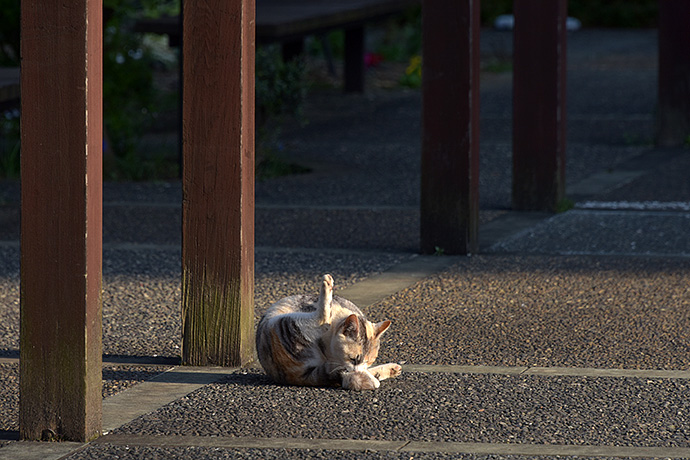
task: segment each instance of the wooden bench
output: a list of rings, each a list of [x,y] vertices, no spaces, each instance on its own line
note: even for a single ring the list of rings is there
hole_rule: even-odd
[[[345,31],[344,82],[345,92],[363,92],[365,71],[364,59],[365,25],[403,12],[408,8],[421,5],[421,0],[256,0],[256,38],[258,43],[266,43],[277,42],[283,44],[283,59],[289,59],[302,53],[304,37],[311,35],[318,35],[333,30],[340,29]],[[135,32],[164,34],[169,36],[171,46],[178,46],[181,42],[181,27],[179,16],[153,19],[143,19],[136,22]]]

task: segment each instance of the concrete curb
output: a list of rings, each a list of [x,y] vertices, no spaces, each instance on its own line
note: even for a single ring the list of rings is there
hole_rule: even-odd
[[[394,294],[415,284],[420,281],[453,265],[461,260],[461,256],[414,256],[411,261],[401,263],[378,275],[373,276],[351,286],[336,292],[340,296],[349,300],[361,307],[370,306]]]
[[[301,449],[335,451],[383,451],[427,453],[444,453],[496,455],[563,456],[653,458],[663,457],[672,458],[690,457],[690,448],[668,447],[594,446],[503,443],[437,442],[328,439],[306,439],[196,436],[167,436],[109,435],[98,439],[94,444],[107,444],[117,446],[190,447],[208,447],[226,449]]]
[[[233,369],[213,367],[189,367],[177,366],[155,377],[151,380],[137,385],[125,391],[103,400],[103,422],[102,430],[104,435],[140,416],[154,411],[165,405],[178,399],[206,385],[217,381]]]

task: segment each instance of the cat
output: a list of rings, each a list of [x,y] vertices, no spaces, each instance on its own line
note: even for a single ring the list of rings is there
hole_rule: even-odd
[[[380,336],[389,328],[391,322],[387,320],[376,324],[370,323],[354,303],[333,294],[334,281],[331,275],[325,274],[318,296],[298,295],[284,298],[271,305],[259,322],[256,335],[256,347],[260,363],[268,375],[276,381],[284,384],[310,386],[341,386],[346,389],[365,390],[379,388],[381,380],[399,375],[401,371],[401,365],[391,363],[370,367],[378,356]]]

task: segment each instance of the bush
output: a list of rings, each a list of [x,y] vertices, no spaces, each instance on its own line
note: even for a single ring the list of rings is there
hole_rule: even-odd
[[[280,124],[285,116],[296,116],[301,122],[305,122],[302,111],[307,88],[304,76],[304,63],[302,59],[295,59],[288,62],[283,61],[279,45],[257,47],[255,68],[256,154],[256,172],[259,179],[264,179],[289,174],[307,172],[307,169],[298,165],[284,162],[276,154],[280,149],[278,138],[280,134]]]
[[[136,15],[155,16],[165,13],[179,12],[179,2],[174,1],[162,2],[131,0],[104,0],[104,19],[103,68],[104,77],[103,84],[104,125],[108,136],[109,148],[119,159],[132,156],[143,133],[152,125],[160,96],[153,85],[153,68],[155,60],[149,48],[143,44],[143,35],[130,32]]]

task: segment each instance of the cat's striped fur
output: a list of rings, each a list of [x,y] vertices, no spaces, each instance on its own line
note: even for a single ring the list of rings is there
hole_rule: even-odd
[[[368,321],[358,307],[346,299],[333,295],[333,278],[329,275],[324,275],[319,296],[297,295],[282,299],[270,306],[259,322],[256,337],[256,346],[259,359],[267,374],[280,383],[311,386],[328,386],[341,385],[345,388],[358,390],[378,388],[381,380],[398,375],[401,371],[399,364],[391,363],[370,368],[378,355],[380,335],[391,325],[390,320],[374,324]]]

